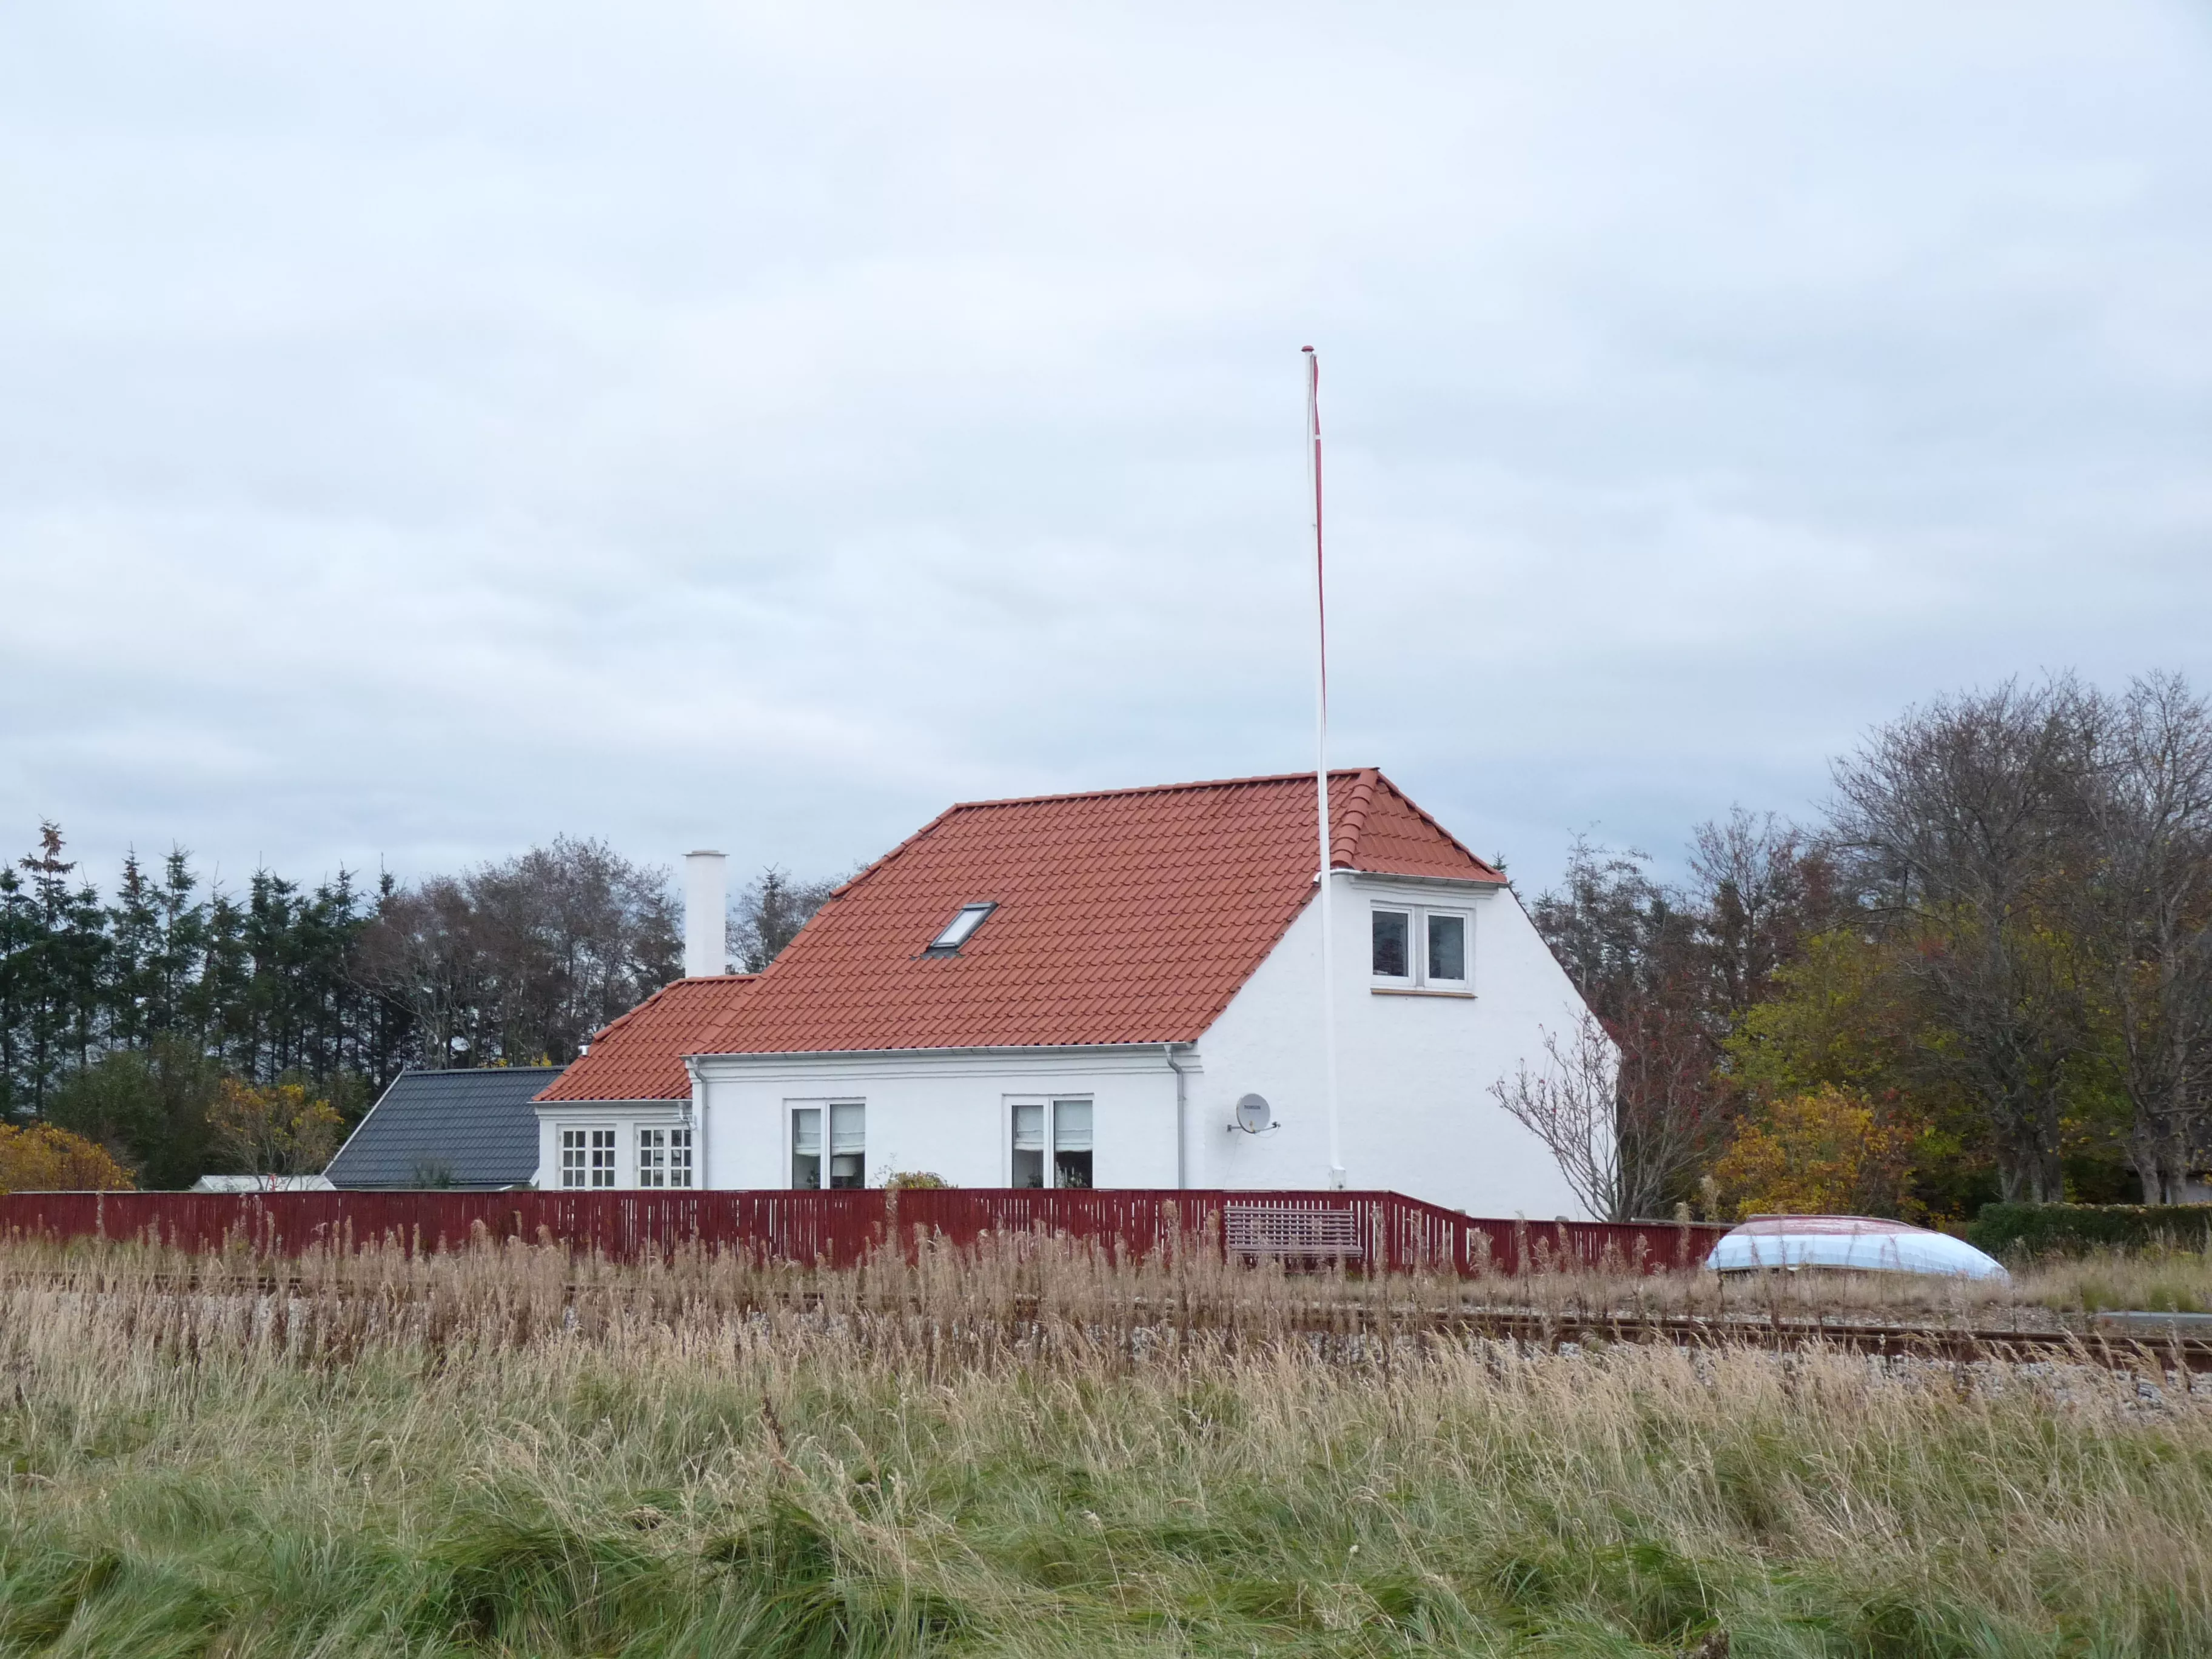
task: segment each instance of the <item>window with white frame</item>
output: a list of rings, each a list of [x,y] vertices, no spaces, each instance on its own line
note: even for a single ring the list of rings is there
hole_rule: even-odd
[[[560,1133],[560,1184],[563,1188],[612,1188],[615,1184],[616,1132],[612,1127],[563,1127]]]
[[[1371,907],[1371,975],[1379,988],[1420,988],[1447,992],[1465,992],[1471,989],[1472,918],[1466,911],[1419,906],[1377,904]]]
[[[693,1185],[692,1129],[687,1126],[641,1127],[637,1132],[637,1185],[648,1188],[689,1188]]]
[[[1082,1097],[1011,1102],[1012,1140],[1011,1184],[1018,1188],[1088,1188],[1093,1185],[1093,1101]]]
[[[858,1101],[793,1107],[790,1111],[791,1185],[795,1189],[858,1188],[866,1185],[865,1104]]]

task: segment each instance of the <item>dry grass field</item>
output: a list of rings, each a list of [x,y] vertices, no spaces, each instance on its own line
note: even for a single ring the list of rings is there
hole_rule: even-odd
[[[1205,1261],[1131,1269],[1051,1243],[1020,1240],[966,1263],[935,1257],[833,1275],[693,1259],[623,1269],[527,1247],[435,1258],[174,1259],[138,1248],[0,1248],[0,1652],[65,1655],[1298,1655],[2175,1656],[2212,1653],[2212,1395],[2165,1375],[2070,1364],[1969,1365],[1619,1343],[1561,1352],[1439,1328],[1425,1316],[1464,1304],[1723,1311],[1723,1299],[1967,1326],[2058,1321],[2115,1299],[2203,1307],[2212,1266],[2193,1256],[2054,1266],[1993,1292],[1830,1280],[1724,1291],[1710,1282],[1555,1278],[1480,1285],[1304,1279]]]

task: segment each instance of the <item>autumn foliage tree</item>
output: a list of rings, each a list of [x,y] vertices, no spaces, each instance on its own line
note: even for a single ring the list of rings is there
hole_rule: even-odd
[[[302,1085],[291,1083],[260,1087],[228,1078],[208,1115],[210,1138],[216,1151],[236,1173],[268,1176],[309,1175],[320,1172],[339,1146],[345,1123],[326,1100],[313,1097]]]
[[[76,1134],[47,1123],[22,1127],[0,1125],[0,1192],[131,1190],[135,1184],[130,1173],[100,1146]]]
[[[1886,1115],[1865,1097],[1828,1083],[1776,1099],[1741,1120],[1711,1172],[1723,1209],[1738,1218],[1756,1214],[1902,1214],[1913,1206],[1909,1187],[1917,1136],[1912,1126]]]

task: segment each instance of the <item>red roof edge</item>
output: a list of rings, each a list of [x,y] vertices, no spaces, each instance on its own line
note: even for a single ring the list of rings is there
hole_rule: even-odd
[[[687,984],[697,984],[717,981],[745,981],[758,979],[759,974],[748,972],[728,975],[690,976],[672,981],[657,989],[641,1002],[592,1033],[583,1046],[585,1052],[644,1013],[672,990]],[[543,1100],[562,1079],[557,1076],[542,1091],[531,1097],[533,1103]]]
[[[1332,868],[1356,868],[1358,850],[1381,777],[1378,769],[1366,767],[1349,775],[1352,781],[1346,805],[1332,824],[1330,861]],[[1332,772],[1332,779],[1347,775]]]
[[[1376,777],[1378,781],[1425,823],[1473,861],[1491,874],[1500,885],[1507,884],[1507,879],[1503,872],[1489,860],[1475,854],[1401,789],[1378,772]]]

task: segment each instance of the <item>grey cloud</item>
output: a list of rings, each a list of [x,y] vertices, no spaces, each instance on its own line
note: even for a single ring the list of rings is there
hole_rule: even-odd
[[[231,869],[451,866],[569,829],[657,859],[709,839],[745,860],[827,871],[875,853],[955,797],[1280,769],[1311,754],[1295,348],[1323,348],[1330,442],[1339,757],[1382,763],[1471,841],[1540,882],[1579,825],[1673,854],[1688,823],[1737,800],[1803,811],[1856,731],[1936,689],[2069,664],[2104,679],[2165,664],[2203,678],[2212,503],[2212,38],[2183,6],[1585,6],[1510,13],[1457,8],[578,7],[71,7],[0,22],[0,202],[27,256],[1,264],[0,833],[59,817],[94,864],[178,838]]]

